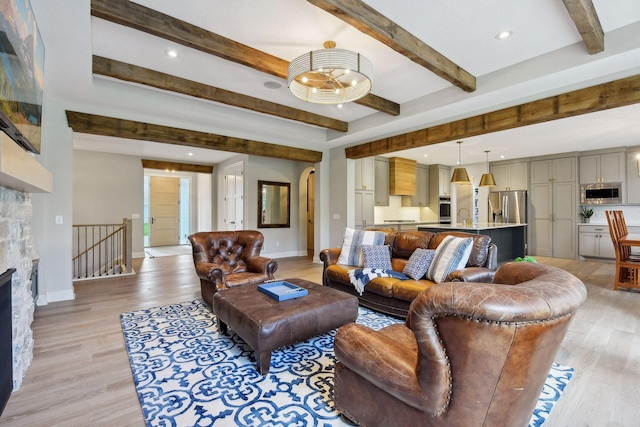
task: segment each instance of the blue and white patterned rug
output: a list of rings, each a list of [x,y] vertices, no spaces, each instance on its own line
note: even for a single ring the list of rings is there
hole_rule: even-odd
[[[335,359],[333,351],[334,331],[272,352],[270,372],[264,376],[259,375],[252,357],[253,350],[234,334],[220,336],[217,332],[214,316],[202,300],[187,302],[121,314],[121,321],[135,383],[147,426],[313,426],[317,427],[346,426],[340,419],[333,405],[333,375]],[[541,427],[573,374],[573,369],[554,363],[529,425]],[[357,322],[377,329],[400,321],[361,307]]]

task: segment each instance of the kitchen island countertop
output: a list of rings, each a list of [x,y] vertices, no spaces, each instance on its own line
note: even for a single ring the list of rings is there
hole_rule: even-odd
[[[431,224],[427,226],[423,227],[418,227],[419,230],[423,228],[426,229],[457,230],[471,230],[469,231],[486,230],[499,229],[506,228],[523,227],[527,225],[527,223],[493,223],[483,222],[470,225],[464,225],[464,223],[448,224]]]

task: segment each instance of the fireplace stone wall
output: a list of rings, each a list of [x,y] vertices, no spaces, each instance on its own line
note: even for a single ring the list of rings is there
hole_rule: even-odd
[[[30,193],[25,193],[0,186],[0,273],[10,268],[16,268],[12,278],[12,311],[13,329],[12,333],[13,349],[13,391],[18,390],[33,358],[33,351],[34,341],[31,326],[35,308],[31,288],[31,276],[33,263],[38,257],[32,234],[32,222],[33,212]]]

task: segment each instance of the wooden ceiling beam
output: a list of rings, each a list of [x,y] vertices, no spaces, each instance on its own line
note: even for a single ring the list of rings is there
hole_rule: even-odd
[[[156,160],[145,159],[141,159],[142,164],[143,168],[150,169],[155,169],[174,172],[181,172],[200,173],[211,174],[213,171],[213,165],[204,165],[194,164],[175,162],[171,162]]]
[[[586,46],[588,51],[591,55],[599,53],[605,50],[604,41],[604,33],[600,23],[599,18],[595,10],[592,0],[563,0],[571,18],[574,22]]]
[[[66,110],[68,124],[74,132],[147,141],[238,153],[252,155],[315,163],[323,160],[321,152],[262,142],[196,131],[134,121],[103,116],[71,111]]]
[[[289,62],[235,41],[157,11],[127,0],[91,0],[91,14],[96,17],[125,26],[175,42],[227,60],[241,64],[286,80]],[[370,94],[355,102],[378,110],[391,115],[398,115],[401,107],[396,103]]]
[[[178,93],[275,116],[305,123],[342,132],[348,131],[348,123],[338,120],[274,103],[223,89],[192,81],[138,66],[98,56],[93,56],[93,73]]]
[[[467,92],[472,92],[476,90],[476,81],[475,77],[453,62],[401,27],[360,0],[306,0],[310,3],[346,22],[350,25],[373,38],[381,42],[451,83]]]
[[[446,142],[551,121],[605,110],[640,103],[640,75],[622,79],[511,107],[407,133],[382,139],[351,147],[345,149],[346,157],[353,159],[363,158]]]

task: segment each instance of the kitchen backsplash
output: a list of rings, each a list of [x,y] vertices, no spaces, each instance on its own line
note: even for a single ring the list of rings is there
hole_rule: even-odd
[[[414,207],[402,207],[401,203],[402,201],[402,196],[389,196],[389,206],[376,206],[374,210],[374,220],[375,224],[381,224],[386,220],[409,220],[418,222],[421,221],[421,215],[420,211],[424,208]]]
[[[607,221],[605,213],[606,210],[622,210],[625,218],[625,220],[628,226],[640,226],[640,206],[624,206],[614,205],[598,206],[594,205],[589,207],[593,209],[594,213],[590,220],[590,223],[601,224],[607,224]]]

